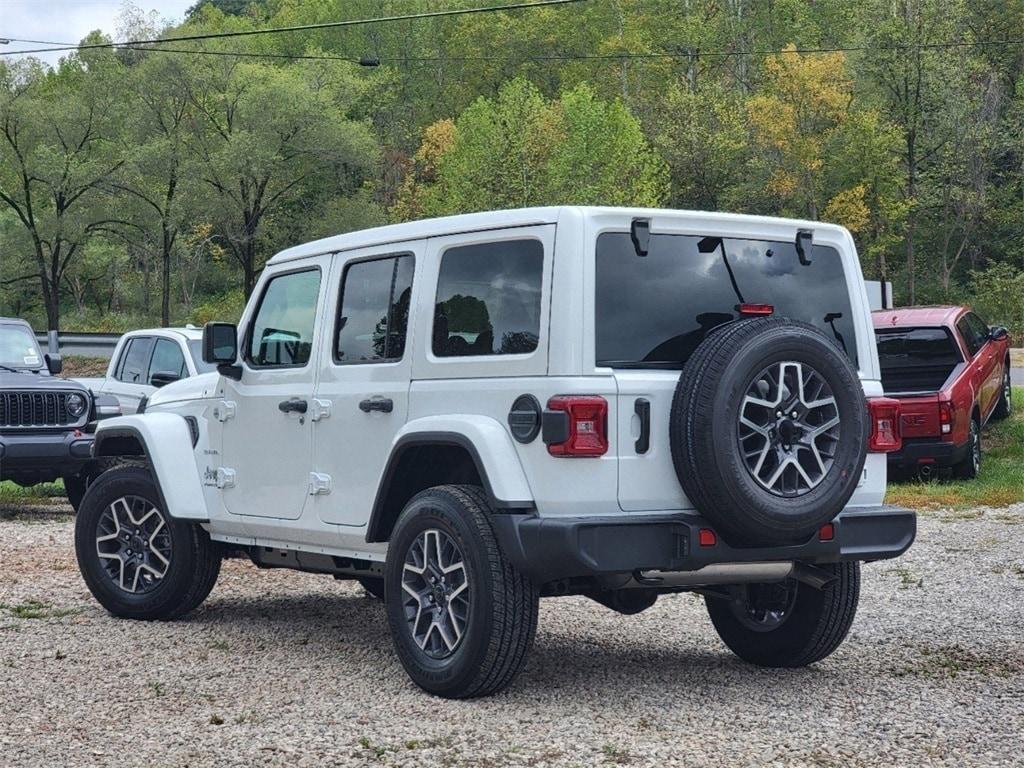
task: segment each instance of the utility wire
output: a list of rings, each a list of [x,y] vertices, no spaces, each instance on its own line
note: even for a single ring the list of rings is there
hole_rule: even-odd
[[[54,51],[125,47],[130,46],[236,37],[338,28],[386,22],[457,16],[504,11],[521,10],[549,6],[567,5],[588,0],[537,0],[532,2],[509,3],[504,5],[425,12],[401,15],[320,23],[285,27],[238,31],[231,31],[190,35],[168,38],[161,38],[80,45],[66,45],[54,48],[28,49],[0,52],[3,55],[50,52]]]

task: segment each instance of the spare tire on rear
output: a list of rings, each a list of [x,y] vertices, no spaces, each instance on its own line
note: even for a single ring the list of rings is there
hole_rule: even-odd
[[[684,367],[676,389],[671,412],[670,437],[673,460],[680,483],[694,506],[733,545],[776,545],[805,540],[844,508],[857,486],[864,465],[870,426],[863,392],[857,373],[843,350],[812,325],[780,317],[767,317],[734,322],[715,331],[702,342]]]

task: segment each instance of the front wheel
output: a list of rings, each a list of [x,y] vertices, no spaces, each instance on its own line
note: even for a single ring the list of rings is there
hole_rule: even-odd
[[[89,484],[89,478],[85,473],[73,476],[69,475],[62,478],[66,496],[74,511],[77,513]]]
[[[993,411],[992,416],[993,420],[1004,420],[1008,418],[1012,415],[1012,390],[1011,375],[1009,361],[1007,361],[1006,368],[1000,394],[1000,398]]]
[[[859,598],[860,578],[860,564],[855,562],[818,566],[835,577],[824,588],[819,589],[791,580],[777,584],[752,584],[733,587],[728,598],[707,596],[706,605],[713,624],[723,642],[739,657],[750,663],[767,667],[802,667],[823,659],[836,650],[845,638],[854,619]]]
[[[488,519],[491,511],[484,490],[475,486],[448,485],[431,488],[415,496],[403,510],[390,540],[385,570],[386,611],[396,653],[413,681],[429,693],[448,698],[468,698],[492,694],[509,686],[524,664],[535,633],[539,603],[537,589],[501,552]]]
[[[174,619],[193,610],[207,597],[217,580],[221,563],[221,546],[212,541],[206,531],[196,524],[171,517],[163,507],[159,490],[148,469],[134,465],[108,471],[89,486],[78,511],[75,528],[75,545],[77,560],[85,583],[98,602],[109,612],[118,617],[148,620]]]
[[[977,420],[972,418],[970,426],[967,449],[967,453],[964,458],[953,467],[953,476],[959,479],[975,479],[980,472],[982,457],[980,426]]]

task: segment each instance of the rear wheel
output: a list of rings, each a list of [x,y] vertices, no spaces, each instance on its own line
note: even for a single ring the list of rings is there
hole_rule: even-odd
[[[818,566],[836,577],[821,590],[792,580],[777,584],[752,584],[733,587],[729,598],[707,596],[706,605],[713,624],[723,642],[739,657],[753,664],[768,667],[802,667],[818,661],[833,653],[844,640],[854,619],[859,598],[860,578],[860,564],[855,562]]]
[[[62,479],[66,496],[70,504],[77,513],[89,483],[89,479],[85,474],[73,476],[64,476]]]
[[[980,472],[982,457],[980,426],[976,419],[972,418],[969,432],[967,453],[963,459],[953,467],[953,473],[956,478],[963,479],[975,479]]]
[[[171,517],[163,507],[159,491],[148,470],[141,467],[127,466],[106,472],[87,489],[76,518],[75,543],[77,560],[86,585],[99,603],[111,613],[119,617],[149,620],[163,620],[177,618],[196,608],[209,594],[217,580],[221,563],[221,546],[210,539],[206,531],[196,524]]]
[[[1012,390],[1010,366],[1009,361],[1007,361],[1003,384],[1002,385],[1000,398],[992,414],[992,418],[996,420],[1003,420],[1012,415]]]
[[[490,511],[487,498],[480,487],[448,485],[429,489],[415,496],[404,509],[389,543],[385,577],[386,611],[396,652],[412,681],[428,692],[448,698],[466,698],[493,694],[510,684],[524,664],[535,633],[538,610],[538,591],[528,578],[517,571],[500,550],[488,518]]]

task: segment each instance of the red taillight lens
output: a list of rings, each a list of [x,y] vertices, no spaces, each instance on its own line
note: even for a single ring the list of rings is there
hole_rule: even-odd
[[[835,533],[834,523],[825,523],[819,530],[819,540],[823,542],[828,542],[833,541]]]
[[[955,410],[952,401],[939,401],[939,421],[941,434],[945,435],[951,433],[954,425],[955,417]]]
[[[704,528],[700,528],[698,534],[698,542],[701,547],[714,547],[717,543],[717,537],[715,533],[712,529]]]
[[[890,452],[898,450],[902,447],[902,439],[900,427],[900,404],[898,400],[887,398],[873,398],[868,400],[871,423],[871,429],[869,443],[869,451],[876,452]]]
[[[750,316],[765,316],[773,314],[774,310],[774,306],[770,304],[764,304],[745,303],[738,305],[738,310],[741,315]]]
[[[566,413],[568,422],[564,440],[548,444],[548,451],[552,456],[569,457],[595,457],[604,455],[608,449],[607,428],[608,402],[601,396],[556,396],[549,400],[547,406],[548,410]]]

